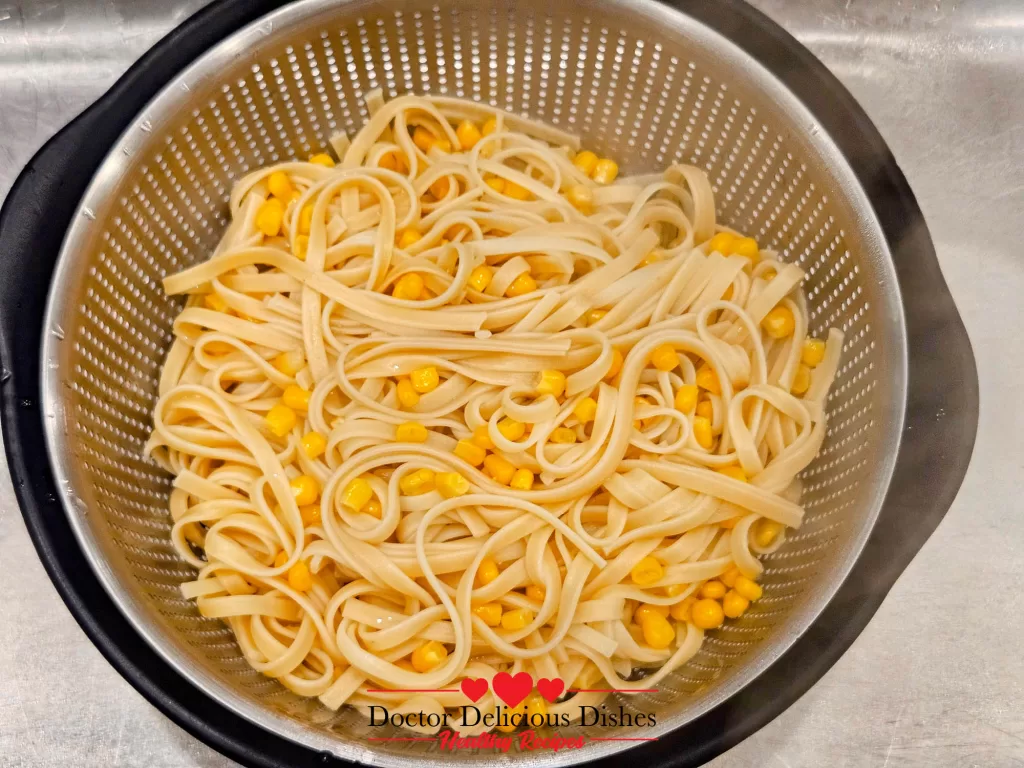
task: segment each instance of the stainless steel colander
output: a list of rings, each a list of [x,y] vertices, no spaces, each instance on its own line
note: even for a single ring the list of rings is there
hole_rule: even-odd
[[[335,714],[250,670],[224,624],[201,618],[177,588],[194,573],[176,557],[169,541],[168,477],[140,454],[151,426],[159,373],[180,304],[162,294],[160,279],[208,257],[227,223],[227,198],[233,181],[259,166],[318,152],[336,131],[356,132],[368,116],[361,96],[379,86],[389,98],[410,91],[473,98],[580,133],[587,147],[618,159],[625,172],[652,171],[681,160],[706,168],[715,189],[720,218],[804,267],[812,332],[839,326],[846,334],[843,363],[828,405],[830,428],[822,453],[805,474],[806,523],[766,564],[765,595],[741,620],[711,634],[698,658],[670,677],[657,694],[621,699],[626,710],[656,712],[658,725],[642,736],[662,736],[726,700],[776,660],[812,622],[839,587],[864,545],[886,493],[900,443],[907,388],[907,342],[903,309],[890,249],[867,193],[829,135],[789,89],[755,59],[688,15],[646,0],[560,4],[540,0],[451,2],[306,0],[273,12],[221,42],[179,75],[140,113],[102,163],[70,226],[53,282],[45,322],[42,376],[44,427],[59,489],[76,536],[102,583],[137,630],[169,663],[210,696],[264,728],[306,746],[363,762],[409,766],[436,763],[441,755],[434,744],[368,742],[366,737],[389,735],[346,708]],[[578,751],[509,753],[508,763],[563,765],[610,755],[630,743],[604,740]],[[468,764],[494,761],[489,754],[450,751],[443,759]],[[587,737],[635,737],[635,729],[588,727]]]

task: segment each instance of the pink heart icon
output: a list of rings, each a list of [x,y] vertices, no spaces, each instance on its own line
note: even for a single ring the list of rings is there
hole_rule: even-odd
[[[537,681],[537,691],[549,702],[554,703],[560,696],[564,690],[565,684],[563,680],[558,678],[552,679],[542,678]]]
[[[462,692],[473,702],[477,702],[488,690],[488,683],[486,679],[481,678],[475,679],[467,678],[462,680],[460,687]]]
[[[524,700],[530,692],[533,686],[533,681],[531,675],[525,672],[521,672],[513,676],[506,672],[500,672],[492,678],[492,687],[496,695],[510,707],[514,708]]]

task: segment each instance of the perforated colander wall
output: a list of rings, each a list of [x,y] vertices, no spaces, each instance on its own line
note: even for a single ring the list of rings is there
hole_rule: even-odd
[[[804,267],[813,332],[839,326],[847,335],[844,359],[829,405],[831,424],[822,453],[806,474],[807,523],[767,562],[766,595],[743,619],[710,636],[698,658],[670,678],[659,693],[624,701],[625,707],[658,713],[658,733],[690,719],[726,696],[782,652],[835,590],[870,528],[891,467],[901,405],[902,324],[884,243],[852,176],[791,95],[736,49],[686,17],[648,3],[585,4],[552,13],[553,3],[419,5],[391,2],[337,4],[313,0],[286,9],[240,33],[185,72],[136,121],[101,170],[69,235],[54,293],[47,376],[51,392],[48,427],[75,526],[115,598],[152,643],[204,689],[244,714],[294,739],[353,758],[399,763],[437,756],[435,744],[369,744],[362,716],[299,700],[248,667],[222,623],[202,619],[177,590],[192,572],[176,558],[169,542],[168,477],[140,455],[150,428],[158,375],[179,307],[159,287],[162,277],[208,257],[226,224],[227,198],[233,181],[255,167],[320,151],[335,131],[355,132],[368,117],[362,95],[379,86],[388,97],[411,91],[474,98],[580,133],[586,146],[618,159],[625,173],[655,170],[681,160],[706,168],[715,188],[720,218]],[[551,764],[589,759],[622,747],[605,741],[577,752],[512,754],[512,761]],[[488,758],[456,751],[445,760],[483,761]],[[616,729],[587,728],[587,735],[615,735]]]

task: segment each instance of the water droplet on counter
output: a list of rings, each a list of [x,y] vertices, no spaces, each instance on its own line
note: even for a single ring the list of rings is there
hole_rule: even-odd
[[[51,335],[52,335],[59,340],[64,340],[65,336],[65,332],[63,328],[59,324],[51,327]]]

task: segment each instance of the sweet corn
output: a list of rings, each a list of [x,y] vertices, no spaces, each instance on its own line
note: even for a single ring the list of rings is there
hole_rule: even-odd
[[[663,591],[666,596],[673,597],[677,596],[683,592],[687,585],[683,584],[674,584],[663,587]]]
[[[617,177],[619,169],[616,162],[607,158],[603,158],[596,163],[594,169],[590,175],[593,180],[600,184],[610,184]]]
[[[795,326],[795,321],[792,312],[788,307],[782,306],[775,306],[764,318],[761,322],[762,327],[769,336],[775,339],[782,339],[792,334]]]
[[[567,201],[583,214],[590,214],[593,210],[593,205],[594,201],[593,194],[589,187],[581,184],[578,184],[571,187],[566,194]]]
[[[450,190],[450,182],[447,176],[442,176],[432,183],[429,188],[430,193],[437,199],[439,200],[447,196]]]
[[[717,395],[721,394],[721,386],[717,374],[706,364],[702,364],[696,372],[696,380],[697,386],[710,392]]]
[[[288,570],[287,577],[290,586],[297,591],[304,592],[310,590],[313,585],[312,576],[310,572],[309,567],[305,561],[300,560]]]
[[[753,238],[747,237],[743,237],[736,240],[732,246],[732,254],[742,256],[749,259],[754,262],[758,261],[759,253],[759,248],[757,242]]]
[[[585,397],[577,403],[573,410],[574,415],[582,423],[586,423],[594,420],[597,410],[597,403],[595,399],[591,397]]]
[[[296,503],[300,506],[315,503],[319,497],[320,491],[320,485],[316,478],[310,475],[300,475],[291,481],[290,486]]]
[[[488,428],[485,424],[474,429],[472,436],[467,440],[472,444],[484,450],[494,450],[494,445],[489,435]]]
[[[496,118],[491,117],[483,125],[482,130],[482,134],[485,136],[489,135],[493,133],[497,130],[497,123]]]
[[[811,368],[815,367],[823,361],[825,353],[825,342],[819,339],[813,338],[808,338],[804,340],[801,355],[801,361],[806,365]]]
[[[573,429],[566,427],[558,427],[552,431],[550,438],[550,442],[558,444],[571,444],[576,442],[577,438],[577,434]]]
[[[587,312],[586,319],[587,325],[593,325],[598,322],[608,314],[607,310],[599,309],[594,309]]]
[[[531,584],[526,587],[525,592],[527,597],[538,602],[543,602],[545,598],[546,592],[544,588],[535,584]]]
[[[301,443],[304,451],[309,458],[314,459],[320,456],[325,452],[327,444],[327,438],[322,434],[316,431],[312,431],[303,436]]]
[[[736,240],[736,236],[728,232],[720,232],[710,239],[708,249],[708,253],[717,252],[726,257],[731,254],[733,245]]]
[[[415,145],[425,153],[433,146],[436,140],[434,134],[430,131],[422,126],[416,126],[411,137]]]
[[[271,408],[268,412],[265,418],[266,423],[270,431],[278,437],[283,437],[288,434],[295,425],[297,421],[297,417],[294,411],[286,405],[279,403]]]
[[[494,581],[499,576],[500,571],[496,562],[490,558],[484,558],[479,565],[475,578],[475,585],[478,587],[484,586]]]
[[[795,395],[801,395],[807,392],[811,382],[811,369],[806,364],[800,363],[794,376],[791,386],[791,393]]]
[[[431,640],[416,648],[412,653],[410,658],[413,668],[418,672],[423,673],[435,668],[441,664],[446,660],[448,653],[444,645],[437,641]]]
[[[512,481],[516,468],[509,462],[498,454],[489,454],[483,461],[484,467],[493,479],[502,484],[507,485]]]
[[[406,671],[412,672],[415,671],[410,661],[406,659],[402,659],[394,662],[395,666]]]
[[[381,502],[376,497],[372,497],[366,504],[361,511],[365,514],[377,519],[381,519],[383,514]]]
[[[566,376],[560,371],[552,369],[541,370],[536,391],[538,395],[551,395],[557,398],[561,397],[564,393],[566,382]]]
[[[456,135],[459,140],[462,151],[470,150],[475,144],[481,140],[482,136],[480,129],[473,123],[468,120],[463,120],[456,129]]]
[[[768,269],[762,273],[761,278],[766,282],[771,282],[777,275],[776,271],[772,269]]]
[[[418,404],[420,397],[409,378],[404,377],[398,380],[396,388],[398,401],[404,408],[412,408]]]
[[[588,150],[584,150],[576,155],[573,161],[575,167],[587,176],[591,175],[598,163],[598,158],[596,154]]]
[[[356,478],[347,485],[342,496],[342,505],[354,512],[361,512],[373,496],[373,491],[368,481],[364,478]]]
[[[459,473],[455,472],[444,472],[435,475],[435,482],[437,490],[446,498],[453,498],[464,495],[469,492],[469,484],[467,479]]]
[[[613,348],[612,360],[609,369],[603,377],[606,381],[612,379],[617,375],[621,369],[623,364],[623,356],[619,350]]]
[[[312,393],[294,384],[290,384],[284,390],[282,396],[282,402],[286,405],[294,410],[307,410]]]
[[[642,634],[647,645],[654,649],[664,649],[669,647],[675,638],[675,629],[665,616],[657,613],[650,613],[641,624]]]
[[[714,411],[712,403],[709,399],[706,398],[699,401],[696,408],[696,415],[712,421]]]
[[[531,490],[534,482],[534,475],[532,471],[524,468],[520,468],[515,471],[509,484],[511,488],[519,490]]]
[[[525,710],[525,701],[519,703],[515,708],[506,708],[506,717],[503,721],[496,724],[495,727],[499,730],[508,733],[516,731],[520,726],[524,724]]]
[[[205,306],[219,312],[228,312],[228,307],[227,303],[219,294],[213,293],[205,295],[203,299]]]
[[[765,518],[757,522],[754,531],[754,540],[756,545],[762,548],[770,546],[782,531],[785,526],[772,520]]]
[[[398,246],[403,249],[406,249],[413,244],[423,238],[422,235],[416,230],[406,228],[398,235]]]
[[[745,473],[741,467],[737,465],[728,465],[717,470],[717,473],[742,482],[748,482],[748,479]]]
[[[719,577],[719,580],[728,587],[731,588],[735,586],[736,580],[741,574],[736,566],[731,566],[726,572]]]
[[[335,160],[329,155],[325,153],[319,153],[311,156],[310,157],[308,162],[326,167],[335,167]]]
[[[526,429],[525,424],[511,418],[507,417],[500,420],[497,425],[498,430],[508,441],[515,441],[519,440],[525,435]]]
[[[496,192],[500,193],[504,193],[506,186],[505,180],[499,177],[493,177],[486,180],[485,183]]]
[[[545,717],[548,711],[545,699],[539,693],[535,692],[528,695],[523,704],[525,712],[528,713],[528,717],[537,714]]]
[[[497,603],[487,603],[473,608],[473,613],[477,616],[489,627],[496,627],[500,624],[502,613],[502,606]]]
[[[399,486],[403,494],[408,495],[419,495],[433,490],[435,486],[435,474],[431,469],[422,468],[404,476],[399,482]]]
[[[293,255],[300,260],[305,261],[308,252],[309,236],[300,234],[295,236],[292,248]]]
[[[514,182],[505,180],[504,194],[509,197],[516,200],[523,201],[528,200],[532,197],[532,193],[524,187]]]
[[[311,229],[313,210],[313,204],[306,204],[300,212],[298,224],[298,229],[299,233],[308,235]]]
[[[396,153],[392,152],[389,152],[382,155],[378,161],[378,167],[384,169],[393,171],[397,171],[398,167],[398,161]]]
[[[493,271],[489,266],[482,265],[477,267],[472,271],[468,280],[470,287],[478,291],[483,292],[489,285],[493,277]]]
[[[679,365],[679,360],[678,355],[674,347],[670,344],[666,343],[658,346],[650,353],[650,361],[658,370],[666,372],[670,371]]]
[[[737,578],[734,586],[734,590],[743,597],[752,602],[760,599],[763,593],[762,587],[754,581],[742,575]]]
[[[660,262],[662,260],[662,256],[656,252],[652,252],[646,257],[641,261],[641,266],[648,266],[652,264]]]
[[[738,593],[734,590],[729,590],[722,600],[722,605],[725,616],[732,618],[739,618],[749,607],[750,601]]]
[[[711,422],[709,419],[703,416],[696,416],[693,420],[692,430],[695,439],[700,446],[706,450],[710,450],[713,444],[713,436]]]
[[[662,565],[658,560],[651,556],[646,556],[635,565],[631,571],[631,577],[634,583],[640,586],[648,586],[664,577],[664,569]]]
[[[416,300],[420,299],[424,288],[424,282],[421,276],[417,273],[407,273],[399,278],[394,285],[392,292],[393,297],[405,300]]]
[[[283,550],[276,555],[274,562],[274,567],[279,568],[283,566],[288,560],[288,554]]]
[[[484,462],[487,455],[486,450],[468,440],[459,440],[453,452],[457,456],[471,465],[475,467],[479,466]]]
[[[319,504],[313,504],[300,507],[300,515],[304,525],[309,526],[319,524],[321,521],[322,510]]]
[[[424,425],[418,422],[412,421],[401,423],[396,427],[395,438],[397,442],[421,443],[426,442],[428,435],[428,431]]]
[[[426,366],[426,367],[414,370],[410,375],[410,380],[415,391],[420,394],[429,393],[438,387],[440,381],[438,372],[436,366]]]
[[[537,283],[528,271],[517,277],[505,291],[506,297],[517,297],[531,292],[537,289]]]
[[[259,208],[256,215],[255,222],[258,229],[267,237],[275,237],[280,233],[283,220],[284,211],[282,203],[278,199],[271,198],[264,202]]]
[[[702,585],[700,589],[700,594],[702,598],[721,599],[725,595],[727,590],[725,585],[721,581],[715,580],[709,580]]]
[[[290,181],[288,175],[282,171],[275,171],[268,176],[267,183],[268,189],[273,195],[282,200],[288,199],[294,191],[294,187]]]
[[[720,627],[724,621],[724,613],[721,604],[716,600],[706,598],[697,601],[693,604],[690,611],[692,623],[701,629],[708,630]]]
[[[670,613],[670,607],[666,605],[659,605],[642,603],[635,610],[633,616],[635,623],[640,624],[652,615],[658,615],[662,617],[668,617]]]
[[[514,631],[521,630],[533,622],[533,613],[529,609],[519,608],[504,612],[501,618],[501,625],[505,630]]]
[[[675,396],[674,403],[675,408],[681,412],[687,414],[693,412],[697,404],[699,392],[697,385],[682,385],[677,391]]]
[[[677,621],[690,621],[692,607],[696,601],[696,597],[690,596],[670,607],[670,616]]]

